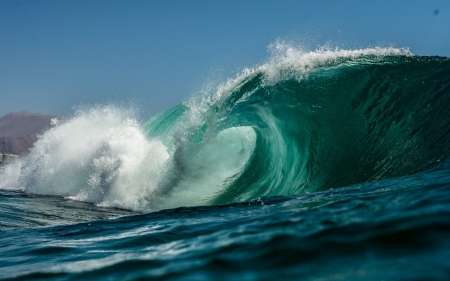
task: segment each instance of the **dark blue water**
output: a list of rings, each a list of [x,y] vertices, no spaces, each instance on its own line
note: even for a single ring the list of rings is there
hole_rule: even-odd
[[[125,214],[113,209],[96,210],[93,206],[76,206],[72,211],[86,217],[88,221],[81,223],[68,222],[71,218],[64,218],[66,223],[58,226],[36,227],[32,224],[13,230],[3,225],[0,234],[1,255],[0,260],[2,278],[61,280],[103,279],[133,280],[150,277],[165,280],[269,280],[273,279],[312,280],[447,280],[450,274],[450,178],[447,172],[436,171],[417,174],[406,178],[393,179],[299,196],[261,198],[248,202],[217,206],[180,208],[145,214]],[[66,200],[44,197],[27,198],[39,205],[65,206]],[[21,194],[2,192],[2,225],[6,202],[14,203],[24,199]],[[127,215],[116,219],[93,219],[94,214],[106,216]],[[90,208],[91,216],[86,216],[83,208]],[[31,216],[26,209],[21,216]],[[59,220],[48,215],[48,220]]]
[[[322,51],[306,53],[281,45],[282,52],[264,64],[220,85],[207,93],[160,114],[143,125],[135,121],[129,111],[110,106],[87,109],[44,134],[27,157],[0,168],[0,278],[16,280],[139,280],[143,279],[188,280],[448,280],[450,276],[450,168],[448,160],[450,137],[450,62],[448,58],[414,56],[404,50],[379,48],[354,51]]]

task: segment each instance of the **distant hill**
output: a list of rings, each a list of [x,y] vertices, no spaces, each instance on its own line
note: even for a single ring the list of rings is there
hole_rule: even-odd
[[[23,111],[21,112],[16,112],[8,114],[0,118],[0,153],[5,154],[16,154],[22,156],[28,154],[31,147],[33,146],[37,139],[37,135],[42,133],[51,127],[51,120],[57,117],[35,113]]]

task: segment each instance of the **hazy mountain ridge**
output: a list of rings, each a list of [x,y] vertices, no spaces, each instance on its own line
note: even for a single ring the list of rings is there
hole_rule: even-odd
[[[0,118],[0,153],[5,154],[9,154],[26,155],[37,140],[37,135],[42,133],[51,127],[51,120],[58,117],[55,116],[45,115],[38,113],[32,113],[24,111],[20,112],[14,112],[6,115]]]

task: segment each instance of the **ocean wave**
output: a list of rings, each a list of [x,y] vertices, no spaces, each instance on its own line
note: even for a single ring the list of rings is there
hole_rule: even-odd
[[[294,195],[407,175],[439,162],[449,154],[450,62],[448,58],[414,56],[408,49],[385,48],[372,48],[357,50],[322,49],[306,52],[286,44],[274,44],[272,57],[264,64],[244,71],[236,77],[152,118],[142,127],[128,111],[114,106],[97,107],[79,112],[74,117],[51,129],[40,138],[28,157],[2,168],[1,175],[9,180],[0,183],[1,189],[19,189],[33,193],[59,195],[100,205],[147,211],[184,206],[211,205],[250,200],[263,196]]]

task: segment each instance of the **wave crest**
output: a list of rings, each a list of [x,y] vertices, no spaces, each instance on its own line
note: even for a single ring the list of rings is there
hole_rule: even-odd
[[[285,44],[273,44],[273,57],[263,65],[245,70],[238,76],[178,106],[161,113],[140,127],[130,113],[120,108],[108,106],[81,111],[73,118],[55,127],[40,137],[29,156],[15,163],[3,167],[0,174],[9,181],[0,183],[0,188],[13,188],[35,193],[60,195],[105,206],[113,206],[145,211],[184,206],[218,204],[247,200],[262,196],[291,195],[345,186],[363,182],[407,175],[447,157],[450,138],[450,75],[450,62],[448,58],[413,56],[407,49],[373,48],[358,50],[336,50],[320,49],[309,53]]]

